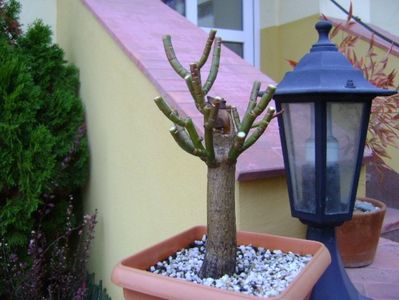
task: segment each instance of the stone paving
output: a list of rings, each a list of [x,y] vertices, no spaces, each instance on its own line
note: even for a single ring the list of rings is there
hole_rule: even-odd
[[[399,300],[399,243],[384,238],[380,238],[379,244],[374,262],[369,266],[361,268],[348,268],[346,269],[349,276],[354,284],[362,294],[376,300]]]
[[[384,220],[384,224],[382,230],[381,236],[397,242],[399,242],[399,209],[392,208],[388,207],[385,216]]]
[[[376,300],[390,300],[399,299],[399,239],[394,239],[397,235],[399,238],[399,209],[387,208],[387,209],[382,230],[382,237],[380,239],[374,262],[369,266],[361,268],[346,268],[347,272],[352,281],[362,294]],[[389,235],[390,239],[385,238]]]

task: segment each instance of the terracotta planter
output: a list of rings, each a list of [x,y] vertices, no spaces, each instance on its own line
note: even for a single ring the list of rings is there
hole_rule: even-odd
[[[352,220],[346,222],[336,229],[337,242],[341,255],[342,260],[345,267],[361,267],[369,265],[373,262],[377,247],[386,210],[386,206],[383,202],[369,198],[357,198],[360,200],[368,202],[380,208],[379,210],[370,213],[354,212]]]
[[[188,246],[195,240],[201,239],[207,228],[199,225],[138,253],[123,260],[115,267],[112,276],[112,281],[123,288],[125,299],[138,299],[142,300],[153,299],[186,299],[195,300],[218,299],[260,299],[256,297],[200,285],[185,281],[151,273],[146,271],[149,267],[173,254],[177,251]],[[284,292],[277,297],[267,299],[306,299],[310,294],[311,290],[330,262],[330,256],[328,250],[320,243],[314,241],[245,232],[239,232],[237,236],[238,244],[249,244],[271,249],[280,249],[284,251],[290,251],[301,254],[312,254],[314,257]]]

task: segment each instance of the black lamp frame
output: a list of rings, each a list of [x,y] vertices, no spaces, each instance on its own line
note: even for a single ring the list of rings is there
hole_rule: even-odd
[[[283,156],[288,184],[288,190],[292,217],[298,217],[304,224],[315,226],[337,226],[352,218],[353,211],[363,156],[371,107],[371,101],[370,97],[361,95],[329,94],[322,95],[318,94],[309,94],[307,95],[291,95],[288,97],[281,97],[276,103],[277,111],[282,111],[281,103],[313,103],[315,108],[313,117],[315,122],[314,126],[315,130],[315,150],[316,156],[315,160],[316,168],[315,180],[316,188],[316,213],[308,213],[295,209],[294,201],[293,182],[289,163],[287,147],[287,138],[285,134],[285,128],[282,114],[278,119]],[[326,198],[326,171],[327,165],[326,161],[327,141],[327,102],[331,103],[336,102],[364,103],[361,124],[361,132],[359,142],[356,165],[356,169],[354,175],[350,201],[349,210],[345,213],[329,214],[325,214]]]
[[[292,216],[299,218],[302,222],[308,225],[307,238],[322,242],[330,251],[332,262],[314,288],[311,299],[318,300],[355,300],[368,298],[360,295],[348,277],[342,264],[335,237],[335,227],[347,220],[351,219],[353,211],[363,155],[372,101],[376,96],[393,95],[396,91],[377,88],[365,79],[361,71],[352,67],[350,63],[338,50],[335,44],[330,41],[328,36],[333,24],[327,21],[320,21],[315,25],[319,35],[319,41],[313,45],[309,53],[303,57],[292,72],[288,72],[278,85],[274,98],[276,103],[277,111],[281,111],[281,103],[314,103],[315,143],[315,153],[316,213],[308,213],[295,209],[293,186],[288,156],[287,143],[284,128],[283,116],[280,114],[278,118],[282,148],[287,177],[288,189]],[[339,102],[364,103],[357,156],[348,211],[344,213],[330,214],[325,213],[326,201],[327,141],[327,102]]]

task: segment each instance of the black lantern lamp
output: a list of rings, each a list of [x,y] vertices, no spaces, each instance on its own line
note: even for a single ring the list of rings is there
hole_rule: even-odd
[[[397,92],[375,87],[364,78],[361,71],[354,68],[330,40],[328,36],[332,26],[329,21],[320,21],[315,25],[319,35],[319,40],[301,60],[292,72],[288,72],[278,85],[274,97],[278,111],[283,111],[278,119],[285,166],[287,174],[288,188],[292,215],[308,225],[307,238],[323,242],[329,250],[332,257],[332,263],[315,287],[312,298],[324,300],[331,299],[366,299],[357,292],[345,272],[337,249],[335,237],[335,227],[352,218],[353,211],[364,148],[372,100],[376,96],[391,95]]]

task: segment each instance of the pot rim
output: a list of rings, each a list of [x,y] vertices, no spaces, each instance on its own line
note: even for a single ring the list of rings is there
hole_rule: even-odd
[[[379,200],[373,198],[367,197],[356,197],[356,200],[358,200],[370,203],[375,206],[380,208],[380,209],[369,212],[367,212],[353,211],[353,215],[370,215],[381,214],[381,213],[385,214],[387,208],[385,203]]]
[[[206,228],[205,226],[197,226],[192,228],[159,243],[122,260],[114,269],[112,276],[112,281],[117,285],[125,289],[147,293],[152,288],[148,287],[150,279],[158,278],[158,293],[161,286],[170,291],[177,288],[181,289],[182,295],[188,295],[185,293],[193,287],[199,289],[193,299],[260,299],[259,297],[200,285],[187,281],[180,280],[145,271],[147,265],[140,262],[141,267],[131,266],[138,263],[136,261],[139,256],[145,260],[154,259],[154,257],[149,258],[145,251],[151,250],[159,253],[160,245],[164,243],[168,243],[169,247],[168,251],[172,254],[170,246],[176,244],[176,238],[186,235],[189,231],[202,234]],[[315,284],[331,261],[330,255],[326,247],[318,242],[301,239],[285,237],[267,234],[263,234],[241,231],[237,231],[237,237],[238,243],[246,243],[249,238],[258,237],[272,244],[270,249],[277,240],[282,240],[291,245],[290,248],[294,251],[299,253],[305,251],[313,255],[312,259],[290,284],[285,291],[276,297],[270,297],[269,300],[278,299],[298,299],[298,295],[306,296],[309,291],[306,287],[309,281]],[[263,241],[256,243],[251,243],[256,246],[271,246]],[[156,294],[151,294],[158,297],[164,297],[166,295]],[[293,244],[298,244],[299,239],[301,246],[293,247]],[[145,282],[145,286],[137,281]],[[292,290],[295,285],[296,290]],[[206,297],[212,295],[213,298]],[[175,299],[185,299],[183,297]],[[194,240],[198,237],[194,236]]]

